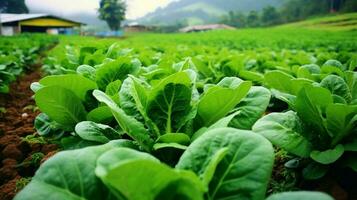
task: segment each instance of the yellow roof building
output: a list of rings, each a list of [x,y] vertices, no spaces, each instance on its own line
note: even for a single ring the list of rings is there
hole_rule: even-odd
[[[25,32],[38,33],[58,34],[62,31],[65,32],[72,29],[76,27],[82,27],[83,23],[47,14],[0,14],[1,31],[1,35],[12,35]]]

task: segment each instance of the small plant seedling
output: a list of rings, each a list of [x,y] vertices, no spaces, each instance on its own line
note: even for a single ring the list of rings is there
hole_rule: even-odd
[[[32,178],[30,177],[25,177],[21,178],[16,181],[16,185],[15,192],[19,192],[21,190],[30,182]]]
[[[29,135],[27,136],[23,138],[22,137],[22,141],[24,141],[31,144],[47,144],[47,142],[43,137],[35,135]]]

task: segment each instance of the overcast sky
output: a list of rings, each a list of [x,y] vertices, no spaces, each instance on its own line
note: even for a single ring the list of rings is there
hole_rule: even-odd
[[[84,12],[95,13],[99,6],[99,0],[25,0],[28,7],[32,10],[38,11],[39,10],[57,14],[64,16],[67,14],[72,14],[80,12]],[[126,0],[128,8],[127,9],[127,19],[133,19],[141,17],[150,12],[155,10],[157,8],[166,6],[169,2],[174,0]]]

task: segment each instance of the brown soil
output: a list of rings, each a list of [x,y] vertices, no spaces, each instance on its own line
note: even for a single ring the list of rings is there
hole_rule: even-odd
[[[34,110],[35,101],[32,99],[33,93],[30,89],[30,84],[33,82],[38,81],[41,77],[39,70],[37,70],[21,77],[11,85],[11,89],[9,94],[0,94],[0,107],[4,107],[6,109],[6,113],[0,113],[0,178],[0,199],[5,200],[12,199],[18,190],[15,185],[21,178],[32,177],[39,166],[39,163],[31,162],[34,154],[42,153],[46,158],[54,154],[58,146],[51,144],[30,143],[23,140],[23,138],[29,135],[36,135],[36,131],[33,126],[34,119],[40,113]]]

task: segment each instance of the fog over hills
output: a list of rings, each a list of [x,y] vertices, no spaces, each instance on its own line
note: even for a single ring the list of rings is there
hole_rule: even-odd
[[[201,24],[213,22],[217,22],[221,16],[226,14],[230,11],[235,11],[248,12],[252,10],[256,10],[258,11],[269,5],[276,6],[280,6],[283,2],[283,0],[182,0],[178,1],[174,1],[164,8],[160,8],[151,13],[135,21],[145,24],[158,25],[168,25],[179,22],[186,22],[191,25],[192,24]]]
[[[248,12],[252,10],[256,10],[258,11],[269,5],[276,6],[280,6],[284,0],[171,0],[171,3],[164,7],[160,7],[154,11],[142,17],[135,20],[129,20],[123,23],[137,22],[141,24],[154,25],[171,25],[179,22],[187,23],[191,25],[196,24],[214,23],[220,20],[222,16],[226,14],[230,11],[235,11]],[[27,0],[31,13],[50,13],[62,17],[85,23],[91,26],[106,27],[106,23],[98,19],[97,12],[95,9],[87,10],[82,10],[75,12],[66,12],[62,10],[49,10],[45,7],[38,7],[31,6],[30,0]],[[136,8],[132,7],[131,11]]]

